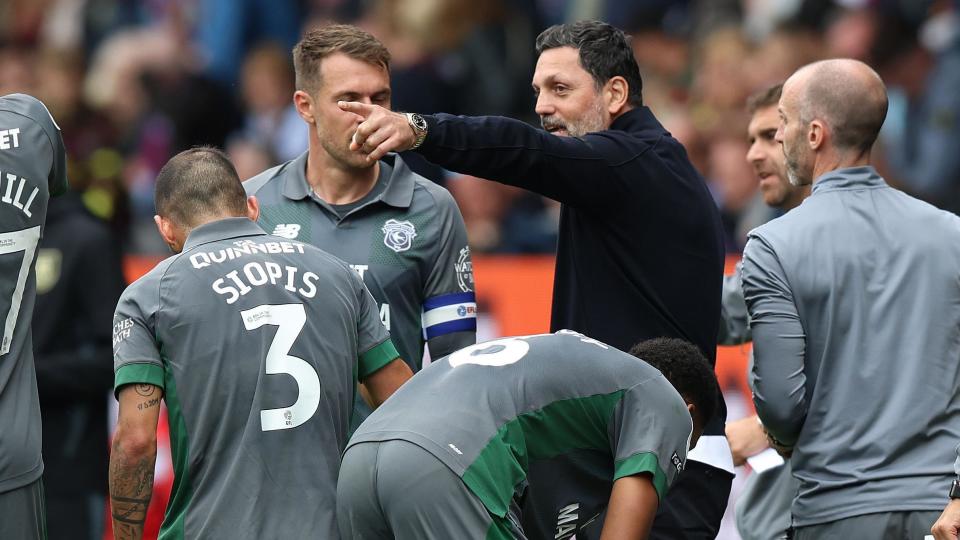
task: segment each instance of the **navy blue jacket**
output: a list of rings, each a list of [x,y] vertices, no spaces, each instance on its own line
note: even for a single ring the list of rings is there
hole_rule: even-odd
[[[581,138],[555,136],[519,121],[500,117],[459,117],[443,114],[426,116],[429,133],[419,151],[429,160],[449,169],[528,189],[562,203],[552,311],[551,332],[567,327],[626,351],[640,340],[662,336],[682,338],[696,344],[713,363],[715,357],[724,257],[719,214],[702,177],[693,168],[682,145],[669,134],[646,107],[639,107],[618,117],[608,131],[588,134]]]

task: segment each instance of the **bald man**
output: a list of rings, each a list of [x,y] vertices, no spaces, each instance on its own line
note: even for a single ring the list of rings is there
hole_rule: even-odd
[[[779,104],[780,124],[775,138],[783,147],[788,177],[794,185],[812,185],[811,197],[791,212],[752,231],[744,251],[742,285],[751,321],[755,360],[750,376],[756,408],[773,446],[792,458],[791,465],[800,486],[791,508],[794,539],[867,538],[923,539],[942,508],[954,475],[950,464],[960,435],[960,219],[889,187],[870,165],[870,151],[886,115],[887,102],[884,84],[869,66],[852,60],[830,60],[803,67],[786,81]]]

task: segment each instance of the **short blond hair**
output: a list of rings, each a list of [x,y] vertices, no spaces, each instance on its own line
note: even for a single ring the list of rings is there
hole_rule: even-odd
[[[293,49],[296,89],[313,94],[321,85],[320,68],[323,59],[335,53],[342,53],[351,58],[381,67],[388,71],[391,58],[388,50],[380,41],[371,34],[353,25],[331,24],[308,31]]]

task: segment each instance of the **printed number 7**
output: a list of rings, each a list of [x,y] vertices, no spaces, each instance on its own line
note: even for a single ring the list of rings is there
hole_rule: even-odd
[[[294,428],[308,421],[319,407],[321,385],[317,372],[309,363],[288,353],[305,325],[306,319],[305,309],[302,304],[285,304],[283,305],[263,305],[241,312],[246,330],[254,330],[268,324],[279,327],[268,350],[265,362],[265,373],[269,375],[280,374],[287,374],[293,377],[298,386],[298,397],[290,407],[261,410],[261,431],[268,431]]]
[[[5,320],[0,348],[0,356],[6,355],[10,350],[26,284],[40,238],[40,225],[31,228],[5,233],[0,233],[0,255],[20,252],[24,252],[17,279],[10,302],[10,307]]]

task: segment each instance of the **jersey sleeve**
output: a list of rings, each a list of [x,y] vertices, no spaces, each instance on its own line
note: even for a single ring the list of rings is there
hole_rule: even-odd
[[[683,400],[669,382],[663,376],[657,376],[631,387],[625,392],[614,413],[610,431],[612,451],[615,457],[613,480],[637,474],[649,474],[661,501],[668,489],[683,468],[686,460],[692,428],[692,420]]]
[[[65,145],[63,140],[61,131],[46,107],[40,102],[38,102],[52,125],[52,129],[47,129],[53,148],[53,162],[48,180],[50,194],[54,196],[62,194],[66,191],[68,186]]]
[[[354,271],[347,268],[346,270],[355,287],[359,305],[357,317],[358,352],[358,380],[362,381],[397,358],[399,354],[391,340],[388,332],[381,321],[376,301],[358,276]]]
[[[476,330],[477,312],[471,255],[463,218],[452,197],[445,190],[435,195],[437,202],[437,219],[440,229],[439,242],[436,255],[424,286],[422,313],[423,330],[429,345],[431,357],[438,358],[476,342]]]
[[[113,336],[114,370],[115,374],[114,393],[118,393],[121,387],[128,384],[151,384],[164,389],[164,369],[156,336],[156,318],[159,310],[157,289],[148,286],[149,280],[145,278],[126,289],[120,299],[114,315]]]
[[[66,172],[66,153],[61,131],[45,104],[36,98],[25,94],[17,94],[8,97],[14,101],[24,114],[35,122],[45,134],[51,144],[52,158],[51,169],[48,178],[48,187],[50,195],[56,196],[66,191],[68,184]]]

